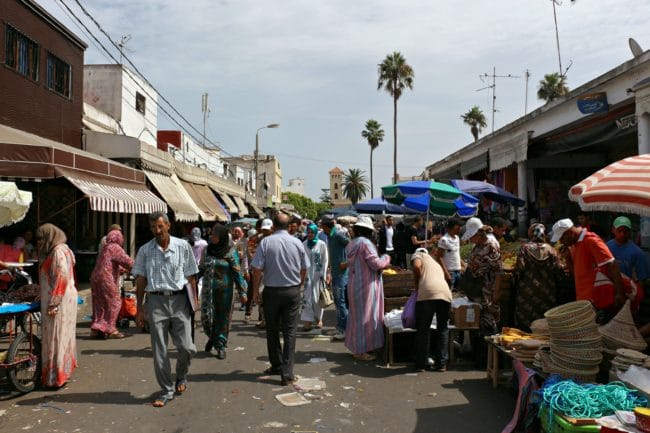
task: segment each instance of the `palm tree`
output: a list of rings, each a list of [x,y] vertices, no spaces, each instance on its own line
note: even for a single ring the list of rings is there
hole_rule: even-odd
[[[394,51],[393,53],[386,56],[382,63],[378,65],[378,85],[377,90],[384,88],[393,98],[394,111],[393,122],[394,148],[394,153],[393,158],[394,166],[393,183],[397,183],[397,102],[405,88],[413,90],[414,73],[413,69],[406,61],[400,52]]]
[[[569,89],[566,85],[566,76],[555,73],[545,74],[543,80],[540,80],[537,95],[539,99],[549,102],[560,97],[565,96],[569,93]]]
[[[373,151],[378,147],[379,143],[383,141],[384,137],[384,130],[380,128],[383,126],[377,121],[373,119],[369,119],[365,124],[365,130],[361,132],[362,137],[366,138],[368,143],[370,147],[370,185],[371,197],[374,197],[373,176]]]
[[[471,127],[471,132],[473,136],[475,141],[477,141],[479,133],[482,132],[483,128],[487,126],[486,120],[485,116],[482,111],[478,106],[473,106],[469,111],[461,116],[463,122]]]
[[[367,180],[363,173],[363,171],[359,169],[349,169],[344,178],[344,188],[343,192],[346,198],[350,200],[354,206],[360,199],[365,197],[368,189]]]

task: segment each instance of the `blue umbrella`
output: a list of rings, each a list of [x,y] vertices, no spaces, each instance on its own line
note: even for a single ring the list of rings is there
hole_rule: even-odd
[[[497,186],[486,182],[480,181],[458,179],[454,179],[450,181],[453,186],[464,192],[480,196],[484,196],[488,199],[502,203],[509,203],[518,206],[525,206],[525,201],[511,193]]]
[[[456,214],[461,217],[470,217],[476,215],[478,209],[479,199],[467,193],[462,193],[460,197],[453,201],[456,208]],[[430,207],[429,201],[430,199],[425,193],[420,196],[412,197],[406,197],[403,202],[402,206],[425,214]]]
[[[417,210],[407,209],[402,206],[399,206],[388,202],[380,196],[361,202],[356,203],[355,208],[357,212],[366,213],[387,213],[392,214],[413,213],[422,212]]]

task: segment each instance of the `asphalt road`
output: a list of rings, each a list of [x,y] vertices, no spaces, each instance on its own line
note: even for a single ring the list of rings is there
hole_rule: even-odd
[[[326,389],[310,391],[310,404],[286,408],[276,399],[276,395],[295,391],[290,387],[281,387],[278,376],[263,378],[262,371],[268,366],[264,331],[243,323],[243,312],[235,311],[227,358],[221,361],[202,351],[206,339],[199,328],[196,333],[198,353],[190,368],[188,391],[160,410],[149,405],[159,391],[154,375],[148,334],[139,333],[132,327],[127,331],[132,336],[122,340],[89,340],[88,300],[79,310],[78,338],[79,366],[70,382],[62,389],[55,392],[35,391],[24,396],[10,393],[6,384],[0,384],[0,431],[5,432],[183,432],[219,433],[260,432],[268,433],[311,432],[472,433],[500,432],[512,415],[515,403],[514,393],[506,388],[493,389],[485,377],[485,372],[476,370],[467,362],[451,365],[447,372],[414,373],[412,365],[387,368],[379,361],[368,363],[354,361],[341,342],[333,342],[308,334],[300,334],[297,345],[295,374],[305,378],[317,378],[325,382]],[[334,312],[331,306],[325,317],[325,325],[334,324]],[[321,362],[309,363],[312,358],[326,358]]]

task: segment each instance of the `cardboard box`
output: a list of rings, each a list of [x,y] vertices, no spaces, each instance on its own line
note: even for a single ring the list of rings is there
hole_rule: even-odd
[[[475,329],[479,328],[480,318],[480,304],[476,303],[472,303],[459,306],[458,308],[452,309],[452,315],[454,324],[456,328],[466,329],[470,328]]]

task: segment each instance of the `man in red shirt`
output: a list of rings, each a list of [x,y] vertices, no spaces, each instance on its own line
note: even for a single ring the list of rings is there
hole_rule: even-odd
[[[553,225],[551,243],[560,241],[562,245],[560,252],[567,262],[568,268],[573,272],[576,292],[576,300],[585,300],[594,301],[594,286],[596,279],[596,273],[599,268],[611,279],[615,288],[615,302],[612,310],[618,311],[626,299],[622,278],[614,257],[603,240],[597,235],[584,228],[576,227],[570,219],[566,218],[558,221]]]

